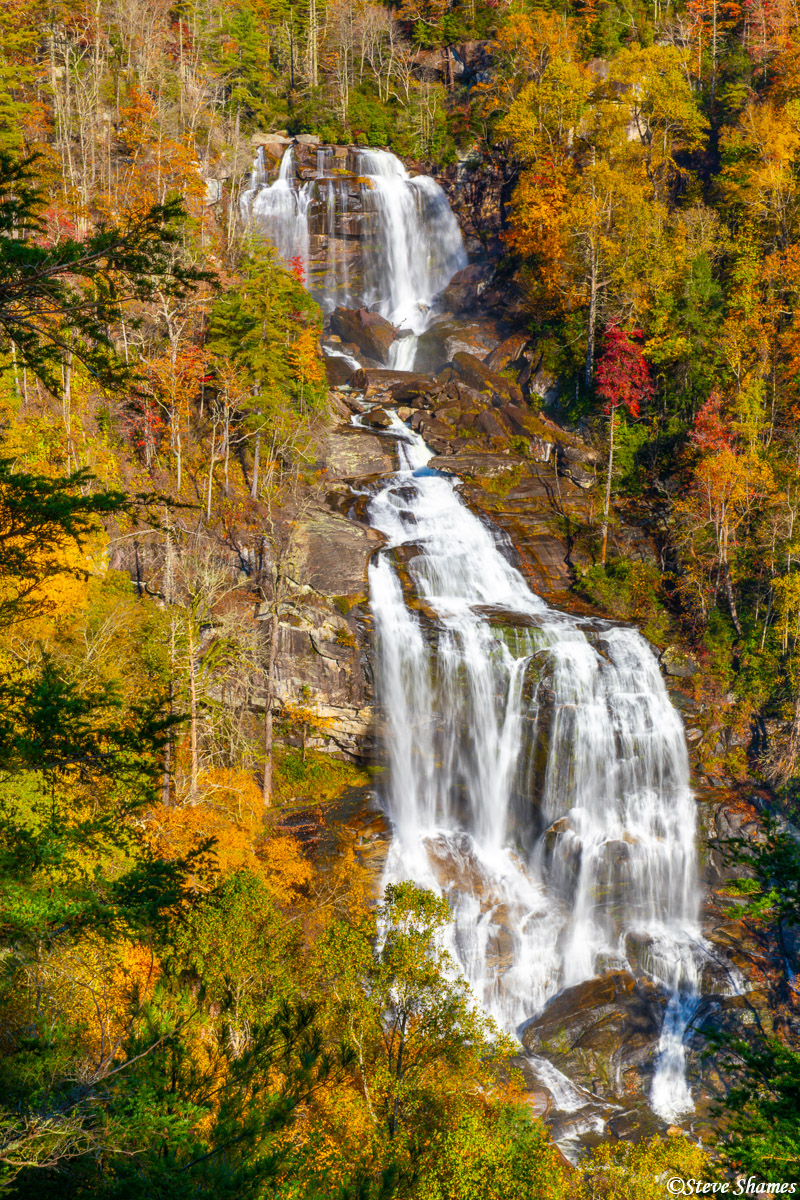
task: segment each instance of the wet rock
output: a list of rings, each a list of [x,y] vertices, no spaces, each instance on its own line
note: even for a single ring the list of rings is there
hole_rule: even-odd
[[[542,1054],[573,1080],[599,1096],[610,1099],[644,1093],[649,1085],[656,1043],[660,1035],[665,997],[647,981],[638,981],[626,971],[616,970],[565,989],[549,1003],[541,1015],[526,1025],[522,1035],[523,1044],[529,1052]]]
[[[453,359],[453,368],[465,383],[479,391],[489,393],[513,404],[521,406],[524,402],[521,390],[518,386],[492,370],[474,355],[462,352],[455,355]]]
[[[459,451],[444,461],[434,458],[429,462],[432,469],[441,469],[463,477],[485,479],[497,479],[509,474],[513,474],[519,467],[519,459],[504,454],[479,452],[472,453]]]
[[[641,1107],[614,1114],[606,1121],[606,1129],[618,1139],[635,1143],[647,1138],[651,1138],[662,1133],[663,1128],[662,1124],[652,1111],[645,1107]],[[675,1133],[683,1133],[681,1129],[676,1129]]]
[[[363,417],[363,421],[368,425],[375,428],[389,428],[392,424],[392,419],[385,409],[381,407],[370,409]]]
[[[368,397],[385,394],[396,385],[416,384],[419,380],[420,395],[425,385],[430,382],[425,376],[420,376],[410,372],[381,368],[362,368],[354,372],[350,380],[351,387],[363,392]]]
[[[339,307],[334,310],[330,318],[330,327],[332,332],[340,336],[344,342],[353,343],[365,354],[380,362],[387,362],[389,349],[397,334],[395,327],[381,315],[364,309],[352,310]]]
[[[354,368],[352,364],[345,359],[337,355],[325,355],[325,367],[327,380],[329,387],[335,387],[348,384],[354,372]]]
[[[540,1090],[533,1090],[525,1095],[525,1101],[531,1112],[532,1116],[543,1120],[548,1114],[551,1106],[551,1102],[549,1094]]]
[[[397,470],[393,440],[379,437],[354,427],[346,427],[329,433],[324,455],[328,479],[354,479]]]
[[[474,311],[491,278],[492,270],[489,265],[475,263],[455,273],[439,298],[440,306],[447,311],[457,314],[469,311]]]

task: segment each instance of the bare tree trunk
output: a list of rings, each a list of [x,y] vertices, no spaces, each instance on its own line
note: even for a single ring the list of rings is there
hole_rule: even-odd
[[[261,435],[260,432],[256,434],[253,468],[253,476],[250,494],[251,498],[255,500],[258,494],[260,459],[260,451]]]
[[[608,464],[606,490],[604,500],[602,531],[601,563],[605,566],[606,560],[611,493],[612,487],[615,421],[615,410],[612,406],[610,417],[610,431]]]
[[[173,587],[173,544],[169,512],[166,508],[166,543],[164,589],[164,597],[167,605],[171,606],[174,598]],[[172,758],[173,748],[173,732],[170,728],[165,748],[162,781],[162,802],[165,807],[169,807],[171,796],[171,782],[173,766]],[[170,622],[169,717],[172,718],[174,714],[175,639],[176,627],[175,615],[173,609]]]
[[[206,520],[210,523],[212,502],[213,480],[213,476],[215,461],[216,436],[217,425],[215,421],[212,425],[212,438],[210,450],[210,456],[207,491],[206,514]]]
[[[790,779],[795,774],[800,748],[800,691],[795,702],[795,709],[790,733],[787,757],[783,773],[786,780]]]
[[[230,406],[226,403],[224,411],[224,490],[226,498],[229,494],[229,471],[230,449]]]
[[[729,564],[726,556],[722,562],[722,572],[726,595],[732,619],[738,635],[742,637],[742,628],[739,620],[733,587]]]
[[[271,619],[267,664],[265,670],[264,766],[262,788],[262,800],[264,809],[270,807],[272,795],[273,743],[273,713],[275,666],[277,657],[279,626],[279,596],[281,584],[279,574],[275,582],[275,589]]]
[[[585,384],[587,391],[591,389],[593,380],[593,370],[595,346],[595,330],[597,315],[597,263],[595,250],[592,246],[591,256],[590,291],[586,357],[585,364]]]
[[[308,63],[309,83],[312,89],[318,87],[318,40],[319,36],[318,19],[316,0],[309,0],[308,21]]]
[[[190,693],[190,742],[191,764],[191,795],[193,802],[197,800],[199,772],[197,724],[196,664],[195,659],[195,631],[191,616],[188,624],[189,634],[189,671]]]

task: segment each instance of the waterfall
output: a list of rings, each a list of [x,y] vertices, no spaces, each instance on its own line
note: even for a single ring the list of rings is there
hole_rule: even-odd
[[[317,149],[313,179],[298,179],[293,146],[283,154],[277,179],[267,182],[262,153],[257,160],[250,183],[241,200],[243,214],[272,242],[285,262],[300,257],[310,289],[326,313],[337,306],[370,308],[390,320],[404,334],[392,345],[390,365],[402,370],[412,368],[417,338],[427,328],[435,298],[467,260],[459,227],[441,187],[428,176],[411,177],[397,156],[382,150],[346,150],[348,169],[334,167],[332,147]]]
[[[297,189],[293,181],[293,151],[291,147],[283,154],[278,177],[272,185],[267,187],[255,187],[250,203],[253,220],[265,229],[282,259],[288,264],[292,259],[300,258],[307,276],[309,261],[309,233],[308,212],[311,196],[307,188]]]
[[[374,308],[400,328],[419,335],[426,327],[428,314],[435,297],[456,271],[467,264],[461,234],[443,190],[433,179],[424,176],[411,178],[399,158],[385,151],[367,150],[358,155],[358,171],[365,181],[364,209],[373,215],[364,254],[364,305]]]
[[[697,1004],[705,943],[700,930],[694,806],[683,730],[648,644],[635,629],[557,612],[535,595],[501,551],[498,538],[460,499],[450,478],[426,467],[430,455],[421,438],[395,421],[402,468],[369,502],[369,520],[388,540],[370,567],[370,592],[379,655],[379,696],[385,716],[389,769],[384,799],[394,830],[386,870],[387,880],[410,878],[446,896],[452,909],[452,947],[479,1002],[508,1030],[517,1029],[560,990],[614,967],[654,980],[670,996],[650,1099],[657,1114],[672,1121],[693,1107],[684,1072],[683,1034]]]

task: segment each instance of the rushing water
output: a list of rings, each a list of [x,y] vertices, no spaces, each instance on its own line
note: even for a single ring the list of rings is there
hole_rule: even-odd
[[[426,468],[430,454],[419,437],[398,424],[401,469],[369,503],[370,521],[389,539],[370,567],[370,591],[380,656],[380,698],[385,715],[390,772],[385,800],[394,826],[386,878],[411,878],[446,895],[453,911],[453,948],[476,995],[505,1028],[515,1029],[562,989],[611,967],[626,967],[659,983],[670,996],[650,1101],[661,1116],[672,1120],[693,1107],[684,1072],[683,1031],[697,1003],[699,967],[703,956],[695,843],[695,812],[684,733],[647,642],[635,629],[572,617],[547,607],[505,557],[495,535],[461,501],[450,478]]]
[[[386,880],[413,879],[446,895],[453,912],[452,947],[476,996],[507,1030],[517,1029],[561,990],[617,966],[658,983],[668,997],[650,1098],[656,1113],[672,1121],[693,1108],[685,1077],[685,1033],[699,1003],[699,975],[707,950],[700,931],[694,809],[685,737],[650,648],[635,629],[573,617],[548,608],[507,560],[498,536],[463,505],[450,478],[426,468],[430,455],[420,437],[395,420],[402,468],[369,502],[369,519],[388,539],[370,568],[370,590],[379,650],[379,688],[390,768],[385,800],[394,827]],[[437,294],[466,261],[460,233],[443,192],[431,178],[411,178],[397,158],[385,151],[347,151],[350,172],[339,170],[331,148],[319,149],[313,179],[298,180],[291,148],[271,185],[258,164],[242,205],[288,261],[299,256],[322,307],[364,305],[380,312],[405,333],[392,344],[391,366],[411,368],[417,339],[429,323]],[[545,1060],[530,1059],[561,1112],[578,1114],[575,1130],[599,1128],[598,1098],[577,1087]]]
[[[390,365],[403,370],[413,366],[417,337],[426,329],[436,296],[466,261],[461,234],[443,190],[431,177],[411,177],[397,156],[382,150],[352,151],[354,172],[336,169],[330,147],[318,150],[315,179],[297,180],[292,147],[284,153],[277,179],[269,185],[261,158],[256,165],[251,182],[242,199],[243,211],[272,242],[286,262],[299,258],[313,293],[327,313],[337,306],[370,308],[390,320],[404,335],[392,344]]]

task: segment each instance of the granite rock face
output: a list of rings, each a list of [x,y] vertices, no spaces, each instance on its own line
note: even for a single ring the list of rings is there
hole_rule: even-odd
[[[522,1035],[523,1046],[531,1053],[544,1054],[557,1068],[598,1097],[610,1101],[639,1096],[647,1092],[654,1064],[653,1047],[659,1038],[666,999],[662,991],[645,981],[636,979],[625,970],[609,972],[565,989],[552,999],[540,1016],[527,1024]]]
[[[354,310],[338,307],[330,315],[330,328],[333,333],[341,338],[343,343],[356,346],[364,355],[379,362],[387,363],[389,350],[397,335],[397,331],[393,325],[381,315],[363,308]]]

